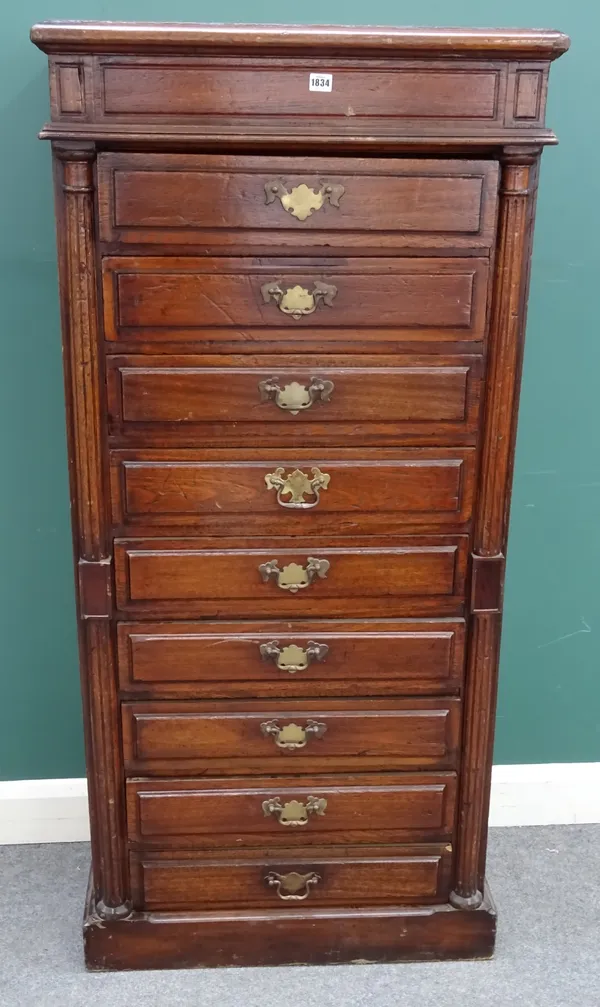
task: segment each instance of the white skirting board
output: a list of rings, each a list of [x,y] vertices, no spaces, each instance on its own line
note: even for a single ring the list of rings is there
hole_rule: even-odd
[[[565,824],[600,823],[600,762],[493,766],[490,826],[515,826]],[[0,845],[17,844],[84,841],[89,839],[86,779],[51,779],[0,782]]]

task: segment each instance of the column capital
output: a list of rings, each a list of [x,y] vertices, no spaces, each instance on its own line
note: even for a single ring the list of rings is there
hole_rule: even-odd
[[[54,155],[59,159],[63,161],[91,162],[95,160],[97,151],[94,143],[89,141],[53,141],[52,148]]]

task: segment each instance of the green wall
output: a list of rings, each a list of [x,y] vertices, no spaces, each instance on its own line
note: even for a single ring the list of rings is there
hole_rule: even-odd
[[[573,35],[573,49],[554,66],[547,120],[561,137],[561,147],[546,151],[541,182],[511,528],[496,756],[498,763],[600,761],[600,580],[600,461],[598,452],[600,355],[597,320],[600,148],[597,128],[600,62],[597,50],[600,8],[588,0],[504,0],[502,5],[485,0],[421,0],[400,4],[387,0],[372,0],[367,11],[372,23],[494,26],[499,9],[503,25],[556,27]],[[2,463],[0,600],[1,628],[0,779],[76,777],[84,773],[72,582],[62,381],[48,144],[36,141],[36,131],[47,116],[46,60],[27,40],[31,23],[48,18],[265,21],[281,21],[282,7],[273,0],[224,0],[218,5],[179,0],[25,1],[4,8],[0,63],[0,134],[4,140],[0,165],[0,390]],[[303,21],[365,22],[365,8],[355,0],[304,0]]]

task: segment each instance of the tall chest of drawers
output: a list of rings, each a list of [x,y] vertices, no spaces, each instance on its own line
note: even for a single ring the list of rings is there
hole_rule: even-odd
[[[494,950],[495,911],[483,877],[510,480],[539,154],[555,137],[543,124],[548,69],[569,43],[559,32],[52,22],[34,26],[31,39],[49,55],[52,116],[42,133],[53,145],[93,864],[84,927],[87,966],[98,969],[405,960],[486,957]]]

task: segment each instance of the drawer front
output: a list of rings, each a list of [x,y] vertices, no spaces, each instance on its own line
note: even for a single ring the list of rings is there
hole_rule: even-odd
[[[228,859],[226,855],[185,851],[146,853],[133,852],[130,857],[134,908],[138,910],[155,911],[242,909],[269,909],[300,908],[303,902],[309,908],[350,905],[357,906],[443,902],[447,900],[452,864],[452,850],[448,845],[430,845],[390,847],[362,847],[354,851],[311,847],[310,851],[281,850],[275,855],[249,850]]]
[[[141,694],[167,698],[235,696],[240,697],[313,697],[317,691],[320,696],[414,694],[451,693],[459,690],[464,669],[465,629],[463,620],[422,620],[418,622],[376,623],[295,622],[293,630],[288,623],[122,623],[117,626],[119,678],[121,690],[130,695]]]
[[[414,700],[363,700],[299,701],[292,705],[283,701],[254,703],[160,702],[126,703],[122,706],[125,771],[130,775],[234,774],[309,772],[326,772],[422,768],[455,769],[460,723],[460,700],[421,699],[417,705]]]
[[[226,540],[174,539],[115,541],[115,569],[118,608],[125,610],[172,613],[175,618],[189,613],[215,617],[293,614],[299,616],[351,614],[358,615],[405,614],[403,609],[416,605],[422,611],[425,601],[432,601],[438,615],[461,614],[467,558],[468,536],[411,539],[399,547],[381,546],[369,539],[353,548],[297,546],[294,550],[270,543],[260,548],[240,548]]]
[[[332,534],[347,531],[354,533],[395,531],[403,525],[464,525],[471,517],[475,476],[475,452],[474,448],[370,452],[368,461],[363,453],[326,452],[318,455],[267,454],[257,460],[257,451],[216,454],[207,452],[116,451],[111,453],[111,476],[113,519],[116,526],[196,526],[208,531],[235,532],[242,516],[246,533],[297,530],[321,531]]]
[[[405,339],[482,340],[485,330],[488,275],[488,260],[473,258],[361,258],[323,263],[313,260],[269,260],[221,258],[108,257],[103,260],[103,279],[106,338],[110,340],[174,341],[179,343],[203,340],[247,343],[250,337],[254,348],[281,335],[300,344],[308,331],[318,330],[325,342],[372,339],[394,341]]]
[[[261,443],[293,444],[326,443],[337,438],[383,442],[423,441],[465,443],[475,441],[480,407],[482,358],[474,357],[423,359],[399,358],[396,365],[377,368],[307,365],[252,368],[228,366],[228,358],[221,358],[222,366],[206,366],[200,357],[116,356],[108,360],[109,406],[112,434],[135,440],[137,446],[150,439],[182,445],[215,444],[243,443],[250,436],[256,446]]]
[[[246,779],[233,780],[203,779],[186,781],[182,780],[127,781],[127,794],[129,839],[135,844],[148,848],[217,848],[225,846],[296,846],[308,843],[380,843],[443,841],[450,837],[453,828],[456,787],[456,775],[440,773],[342,777],[260,779],[250,785]]]
[[[98,181],[101,241],[137,244],[160,243],[207,245],[225,248],[257,242],[264,246],[296,250],[298,246],[315,247],[322,253],[342,247],[360,248],[370,244],[383,248],[408,247],[489,247],[493,241],[498,183],[498,164],[493,161],[350,158],[295,158],[181,154],[100,153],[98,157]]]
[[[424,136],[439,128],[443,137],[470,128],[478,133],[503,127],[508,64],[505,60],[461,58],[459,63],[449,45],[447,60],[420,58],[403,60],[380,51],[367,69],[349,56],[336,54],[326,62],[322,56],[282,53],[277,66],[263,56],[239,58],[230,43],[207,65],[206,56],[194,58],[197,44],[189,44],[190,56],[152,61],[124,55],[100,58],[98,69],[96,113],[107,127],[136,116],[168,117],[170,123],[193,127],[199,143],[203,134],[226,136],[241,133],[268,138],[272,147],[281,133],[300,138],[303,147],[333,137],[379,136],[382,140],[418,130]],[[309,73],[335,71],[332,93],[312,93],[309,89]],[[388,43],[382,38],[381,51]]]

